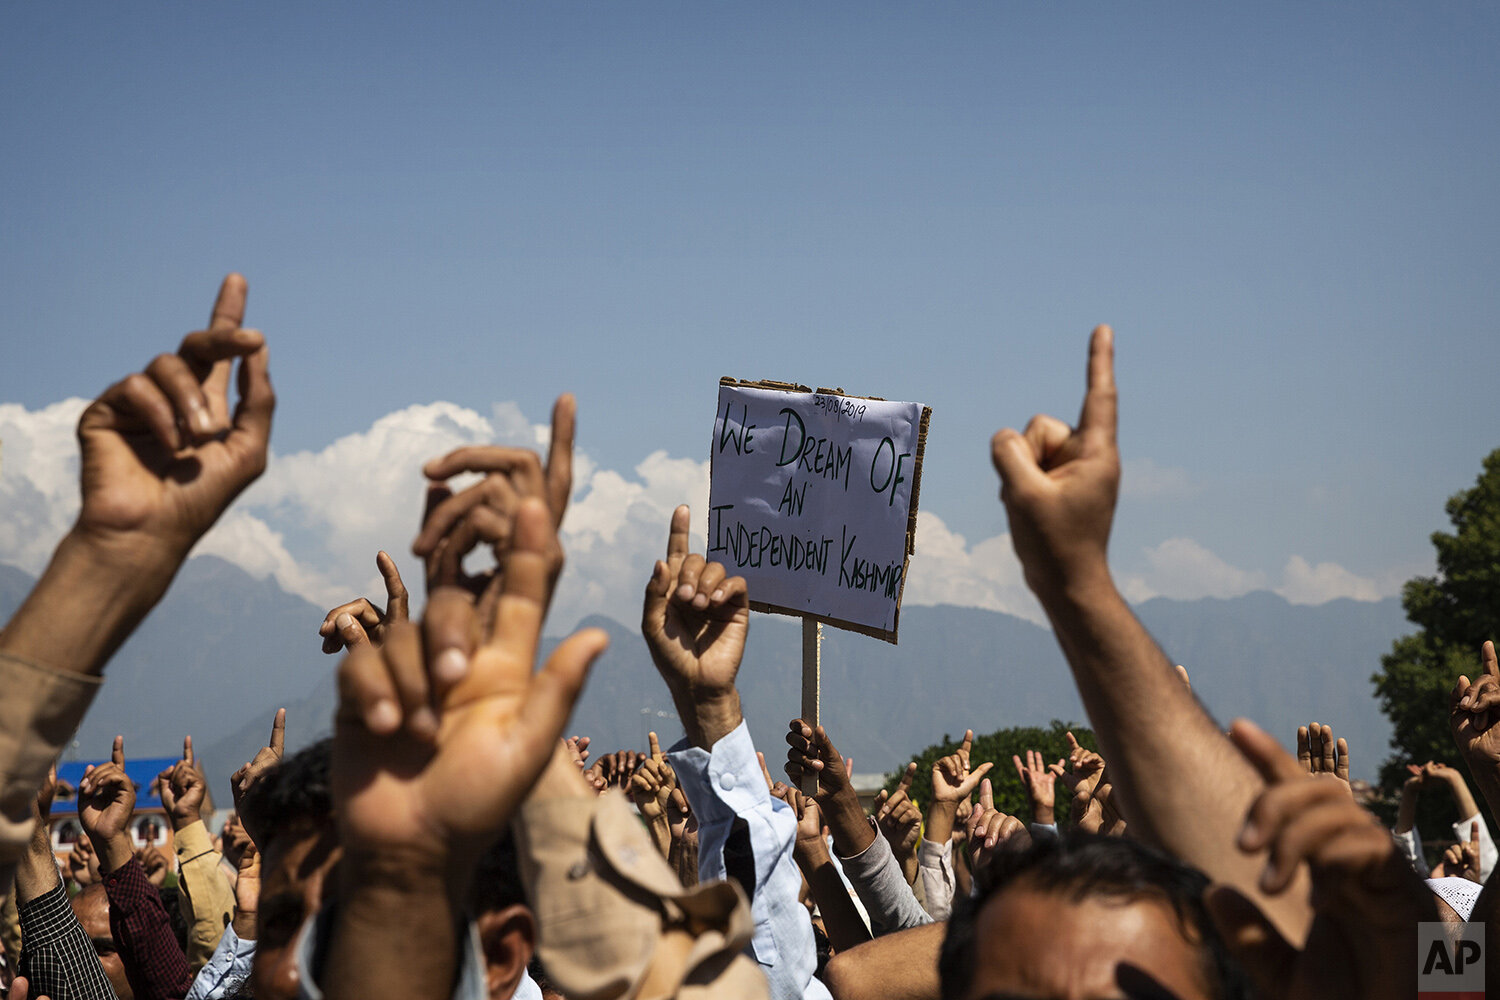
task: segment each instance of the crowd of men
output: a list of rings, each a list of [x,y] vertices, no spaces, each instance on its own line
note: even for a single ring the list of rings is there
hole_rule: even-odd
[[[1454,768],[1413,762],[1394,832],[1381,825],[1351,791],[1345,742],[1317,724],[1300,731],[1297,757],[1250,721],[1216,722],[1136,618],[1112,581],[1106,555],[1120,479],[1113,332],[1100,326],[1089,341],[1085,400],[1076,426],[1045,415],[993,437],[992,456],[1017,555],[1070,666],[1101,752],[1075,744],[1066,760],[1013,759],[1033,813],[1019,818],[995,808],[993,761],[971,760],[972,734],[932,767],[931,799],[919,805],[909,793],[914,764],[869,815],[829,731],[800,720],[746,723],[736,683],[750,622],[746,581],[689,549],[689,508],[673,512],[663,559],[643,569],[642,635],[684,725],[680,743],[606,754],[564,733],[606,634],[587,628],[568,637],[536,668],[542,625],[565,558],[558,536],[572,489],[573,397],[558,399],[548,454],[496,446],[462,448],[427,464],[427,509],[412,549],[425,563],[425,605],[417,617],[392,559],[376,558],[388,591],[384,608],[361,598],[327,613],[323,650],[341,654],[334,736],[288,756],[280,711],[265,747],[231,779],[236,818],[214,836],[204,824],[206,782],[190,746],[156,781],[173,833],[173,858],[135,848],[129,832],[136,795],[121,739],[76,788],[82,836],[60,872],[49,833],[57,757],[79,725],[113,653],[161,598],[193,546],[265,467],[274,402],[263,335],[242,327],[247,285],[234,274],[223,282],[208,326],[107,389],[80,417],[81,511],[36,586],[0,634],[0,883],[10,894],[0,937],[10,998],[92,998],[754,998],[1376,998],[1416,996],[1424,928],[1437,928],[1456,955],[1497,954],[1496,894],[1484,886],[1497,855],[1469,786]],[[1455,743],[1492,815],[1500,806],[1500,665],[1489,642],[1446,704]],[[1430,872],[1413,818],[1420,790],[1448,788],[1463,818],[1442,863]],[[476,547],[494,552],[494,567],[475,575],[463,563]],[[1069,823],[1055,822],[1059,794],[1069,797]],[[767,768],[785,744],[784,781]],[[476,472],[476,483],[454,491],[448,481]]]

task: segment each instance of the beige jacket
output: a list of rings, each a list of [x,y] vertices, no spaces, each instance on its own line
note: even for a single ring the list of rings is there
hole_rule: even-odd
[[[761,1000],[769,995],[765,979],[756,963],[743,953],[754,931],[749,904],[736,883],[720,881],[685,889],[657,851],[623,794],[613,790],[605,794],[527,801],[513,823],[523,878],[539,927],[538,953],[549,977],[570,1000],[596,1000],[678,998],[682,1000]]]
[[[174,847],[179,867],[179,909],[188,926],[187,957],[191,971],[195,976],[214,954],[225,929],[233,918],[235,910],[234,887],[221,868],[222,855],[215,849],[205,824],[200,820],[191,823],[174,834]]]

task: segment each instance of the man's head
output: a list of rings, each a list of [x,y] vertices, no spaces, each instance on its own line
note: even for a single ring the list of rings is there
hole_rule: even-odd
[[[505,1000],[513,995],[524,974],[528,973],[546,992],[546,978],[534,957],[537,934],[536,920],[525,896],[514,839],[507,830],[483,855],[472,879],[468,904],[477,926],[486,961],[486,981],[489,997]]]
[[[1175,997],[1181,1000],[1234,1000],[1246,994],[1242,978],[1222,946],[1201,900],[1209,881],[1203,874],[1125,838],[1066,833],[1061,839],[1043,838],[1025,850],[999,853],[976,877],[976,896],[957,902],[939,960],[945,998],[1118,998]]]
[[[133,1000],[134,996],[125,973],[123,964],[117,952],[110,925],[108,899],[104,885],[98,881],[83,888],[71,901],[73,911],[84,931],[88,935],[105,973],[116,995],[123,1000]]]
[[[298,984],[292,946],[305,919],[317,912],[323,900],[323,887],[339,857],[330,782],[331,740],[323,740],[288,758],[262,776],[246,793],[246,802],[263,820],[268,842],[258,846],[262,854],[262,878],[258,911],[258,936],[252,976],[253,994],[264,1000],[295,997]]]

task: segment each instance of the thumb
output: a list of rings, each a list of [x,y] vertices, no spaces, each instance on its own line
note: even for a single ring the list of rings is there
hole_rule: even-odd
[[[992,438],[991,447],[993,464],[1000,476],[1004,488],[1013,490],[1025,488],[1045,479],[1045,475],[1031,446],[1024,437],[1013,429],[1007,428],[1000,431]]]
[[[1299,953],[1281,935],[1252,901],[1234,889],[1224,885],[1213,885],[1204,896],[1205,906],[1227,947],[1256,984],[1258,994],[1270,997],[1286,996]]]

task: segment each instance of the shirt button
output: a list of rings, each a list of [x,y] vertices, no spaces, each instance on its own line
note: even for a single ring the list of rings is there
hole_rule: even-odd
[[[579,880],[585,877],[589,873],[590,867],[587,859],[576,863],[570,867],[567,874],[570,880]]]
[[[720,785],[723,790],[727,791],[733,789],[735,785],[735,780],[733,774],[725,772],[720,778]]]

